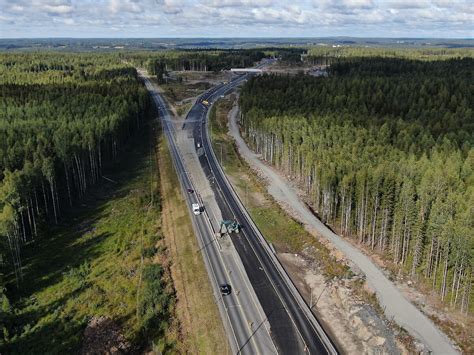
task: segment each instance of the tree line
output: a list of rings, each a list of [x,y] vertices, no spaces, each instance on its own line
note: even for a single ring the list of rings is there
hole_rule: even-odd
[[[411,59],[432,61],[433,60],[442,60],[460,58],[474,58],[474,51],[470,48],[451,48],[429,47],[412,48],[404,47],[370,47],[348,46],[337,47],[321,46],[313,46],[307,50],[306,62],[315,65],[329,65],[342,59],[361,57],[368,58],[374,57]]]
[[[142,123],[151,108],[149,95],[139,80],[135,68],[123,63],[115,56],[96,54],[29,53],[25,54],[0,54],[0,252],[4,259],[10,254],[17,282],[22,283],[21,245],[32,241],[39,236],[43,225],[50,223],[58,223],[65,207],[77,204],[87,193],[88,188],[101,180],[104,167],[111,160],[116,159],[128,138]]]
[[[154,55],[148,55],[145,64],[150,74],[157,75],[163,74],[167,71],[216,71],[227,70],[233,67],[244,67],[251,66],[256,62],[265,57],[265,53],[260,50],[246,49],[240,50],[188,50],[168,51],[160,52]]]
[[[391,259],[398,270],[430,284],[442,300],[465,313],[472,311],[472,286],[474,266],[474,144],[473,86],[474,60],[469,58],[440,61],[419,61],[399,58],[352,57],[333,59],[328,78],[268,75],[253,78],[242,88],[240,103],[242,112],[241,123],[247,141],[267,161],[296,179],[306,191],[306,196],[323,221],[334,225],[342,235],[353,238]]]

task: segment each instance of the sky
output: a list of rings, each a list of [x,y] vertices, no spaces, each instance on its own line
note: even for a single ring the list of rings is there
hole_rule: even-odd
[[[137,37],[316,37],[341,36],[364,37],[405,37],[474,38],[474,0],[267,0],[0,0],[0,38],[79,37],[112,37],[116,38]]]

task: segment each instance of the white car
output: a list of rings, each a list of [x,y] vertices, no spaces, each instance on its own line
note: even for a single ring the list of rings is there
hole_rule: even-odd
[[[193,203],[192,206],[192,210],[195,215],[200,215],[201,211],[201,209],[198,203]]]

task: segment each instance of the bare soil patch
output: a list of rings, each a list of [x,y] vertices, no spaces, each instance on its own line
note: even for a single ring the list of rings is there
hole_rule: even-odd
[[[89,322],[84,332],[84,336],[83,347],[80,353],[84,355],[95,354],[126,354],[131,352],[131,344],[127,341],[122,333],[121,328],[114,321],[106,317],[102,316],[100,317],[93,317]]]

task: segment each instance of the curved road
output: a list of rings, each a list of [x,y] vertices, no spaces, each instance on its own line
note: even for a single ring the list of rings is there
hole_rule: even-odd
[[[247,78],[243,75],[226,84],[218,85],[203,95],[191,109],[182,128],[192,130],[196,151],[200,159],[201,164],[207,176],[212,176],[211,183],[224,219],[236,219],[243,227],[241,233],[232,235],[232,240],[241,258],[248,276],[258,298],[268,318],[273,339],[280,353],[289,354],[300,354],[304,353],[319,354],[336,354],[337,350],[311,312],[306,304],[277,260],[273,252],[256,227],[230,185],[217,161],[208,137],[206,121],[208,106],[202,104],[202,100],[206,100],[210,103],[229,92]]]
[[[233,354],[275,354],[277,351],[266,326],[267,322],[264,315],[260,316],[261,308],[252,298],[251,286],[246,284],[246,277],[239,270],[239,263],[233,257],[221,252],[219,244],[216,240],[213,228],[205,213],[197,216],[193,215],[189,209],[193,224],[215,296],[226,330]],[[164,134],[167,140],[174,165],[182,188],[182,192],[189,207],[194,203],[201,203],[198,193],[188,194],[185,189],[190,188],[195,189],[186,169],[175,139],[176,132],[166,104],[161,96],[157,92],[148,78],[142,76],[146,86],[150,93],[158,109]],[[229,296],[221,296],[218,285],[229,282],[229,279],[234,285],[238,285]],[[238,272],[228,270],[229,266]],[[255,327],[251,325],[258,322]]]

